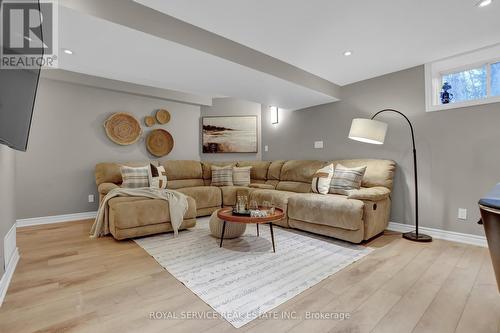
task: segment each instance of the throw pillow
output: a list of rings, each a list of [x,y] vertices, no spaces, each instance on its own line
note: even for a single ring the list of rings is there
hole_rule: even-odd
[[[233,182],[235,186],[249,186],[251,182],[251,166],[246,166],[248,167],[233,167],[233,173],[232,178],[233,176]]]
[[[338,164],[335,168],[333,177],[330,184],[330,188],[329,192],[331,193],[347,195],[349,190],[359,189],[361,187],[361,183],[366,170],[366,166],[352,168],[348,168],[340,164]]]
[[[166,189],[167,187],[167,177],[166,172],[163,166],[155,166],[152,164],[150,164],[149,173],[149,181],[150,187],[162,189]]]
[[[211,185],[214,186],[232,186],[233,184],[233,167],[230,165],[222,167],[212,165],[211,167],[212,173],[212,180]]]
[[[334,173],[334,167],[332,163],[320,169],[313,175],[312,184],[312,191],[315,193],[324,194],[328,194],[330,188],[330,184]]]
[[[149,187],[149,166],[137,167],[131,167],[122,165],[120,168],[122,177],[122,187],[127,188],[134,188]]]

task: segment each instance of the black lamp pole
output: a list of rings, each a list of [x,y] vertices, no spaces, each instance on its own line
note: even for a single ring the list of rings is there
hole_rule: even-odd
[[[423,234],[419,233],[418,229],[419,227],[418,201],[418,188],[417,165],[417,158],[416,151],[414,134],[414,130],[412,124],[406,115],[399,111],[392,109],[385,109],[380,111],[373,115],[371,119],[373,120],[375,117],[384,112],[391,112],[396,113],[404,117],[408,123],[411,131],[411,135],[413,150],[414,172],[415,196],[415,231],[411,232],[403,233],[403,238],[414,241],[423,242],[431,242],[433,237]]]

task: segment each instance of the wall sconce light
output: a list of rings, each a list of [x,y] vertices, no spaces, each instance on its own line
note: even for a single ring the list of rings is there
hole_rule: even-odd
[[[271,114],[271,124],[278,124],[278,107],[276,106],[271,106],[269,107]]]

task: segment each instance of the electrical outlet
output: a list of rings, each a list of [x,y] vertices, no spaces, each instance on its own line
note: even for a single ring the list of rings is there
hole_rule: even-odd
[[[268,145],[265,145],[264,147],[264,151],[267,152],[269,151],[269,149]]]
[[[458,219],[465,220],[467,220],[467,209],[463,208],[459,208],[458,211]]]
[[[314,144],[314,148],[317,149],[323,149],[324,146],[323,141],[315,141]]]
[[[94,195],[93,194],[89,194],[88,197],[88,201],[89,203],[93,203],[94,201]]]

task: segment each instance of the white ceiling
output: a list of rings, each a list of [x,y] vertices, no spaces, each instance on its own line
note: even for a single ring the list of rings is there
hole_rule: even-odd
[[[246,0],[135,0],[138,2],[282,60],[338,84],[343,85],[422,64],[428,62],[500,42],[500,1],[496,0],[490,6],[483,8],[476,7],[478,0],[297,0],[268,0],[264,1]],[[345,50],[353,50],[353,55],[349,57],[342,56]]]
[[[289,109],[298,109],[310,106],[332,102],[335,98],[276,77],[197,50],[94,17],[60,6],[59,17],[59,46],[63,49],[70,49],[75,53],[71,56],[60,51],[59,67],[65,70],[149,86],[193,93],[210,97],[228,96]]]

